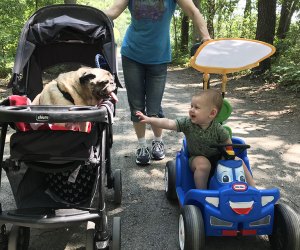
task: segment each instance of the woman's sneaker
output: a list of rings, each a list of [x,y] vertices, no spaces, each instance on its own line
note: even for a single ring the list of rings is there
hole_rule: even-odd
[[[137,149],[136,156],[136,164],[141,165],[149,165],[150,163],[150,153],[148,147],[140,147]]]
[[[152,143],[152,147],[151,152],[152,159],[157,160],[161,160],[165,158],[165,156],[164,143],[161,141],[154,141],[153,139]]]

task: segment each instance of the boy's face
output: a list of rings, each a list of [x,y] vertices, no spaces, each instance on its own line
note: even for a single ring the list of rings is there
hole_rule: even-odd
[[[193,123],[200,125],[209,124],[215,117],[217,113],[217,111],[215,107],[203,96],[194,96],[191,102],[191,106],[189,110],[189,115],[192,122]]]

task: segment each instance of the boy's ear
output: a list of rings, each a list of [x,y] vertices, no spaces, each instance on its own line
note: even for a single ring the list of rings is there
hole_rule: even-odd
[[[213,108],[210,113],[210,116],[214,118],[215,117],[217,116],[218,110],[215,108]]]

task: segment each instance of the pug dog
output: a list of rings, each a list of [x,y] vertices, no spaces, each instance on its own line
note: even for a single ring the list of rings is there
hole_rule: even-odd
[[[60,74],[58,77],[47,84],[45,86],[41,93],[36,96],[32,102],[32,105],[84,105],[91,106],[98,105],[105,99],[111,97],[116,103],[117,97],[113,91],[117,88],[112,75],[109,71],[103,69],[97,68],[92,68],[82,67],[75,71],[72,71]]]
[[[107,100],[110,96],[114,102],[118,101],[116,94],[113,92],[116,88],[113,76],[109,71],[103,69],[82,67],[77,70],[64,73],[62,73],[55,79],[46,84],[41,93],[36,96],[32,102],[32,105],[78,105],[91,106],[100,105],[106,98]],[[79,122],[81,123],[76,123],[56,124],[71,129],[75,127],[79,127],[79,131],[87,132],[88,128],[87,123]]]

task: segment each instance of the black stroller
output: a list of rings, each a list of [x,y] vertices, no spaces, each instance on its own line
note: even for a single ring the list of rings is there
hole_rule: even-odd
[[[30,233],[30,228],[54,228],[71,226],[77,223],[88,222],[86,249],[120,249],[121,233],[120,217],[113,217],[112,230],[108,229],[107,215],[105,201],[105,187],[114,190],[113,197],[116,204],[121,204],[122,192],[121,170],[111,171],[110,149],[112,145],[112,125],[115,105],[112,100],[108,99],[100,106],[35,106],[20,102],[26,98],[31,101],[43,88],[43,73],[46,69],[58,65],[78,64],[92,67],[99,66],[111,72],[114,77],[118,87],[121,87],[117,77],[116,50],[115,46],[112,21],[101,11],[92,7],[77,5],[53,5],[38,10],[26,23],[21,34],[14,65],[13,74],[10,84],[14,95],[1,103],[0,110],[1,139],[0,156],[1,171],[5,169],[16,203],[16,210],[3,211],[0,203],[1,249],[7,248],[3,239],[7,238],[8,249],[27,249],[29,245]],[[28,129],[28,125],[33,124],[74,123],[89,122],[91,128],[89,133],[69,130],[53,130],[49,129],[37,130]],[[9,125],[15,130],[10,139],[10,156],[4,160],[4,152],[5,142]],[[6,224],[13,224],[9,233],[6,232]]]

